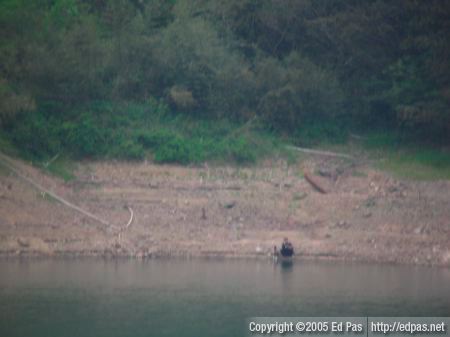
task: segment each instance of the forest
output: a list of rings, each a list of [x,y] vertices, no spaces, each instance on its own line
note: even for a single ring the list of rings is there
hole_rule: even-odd
[[[335,143],[345,142],[349,134],[368,135],[375,133],[383,134],[387,142],[446,148],[450,142],[450,1],[434,0],[139,0],[0,0],[0,144],[16,148],[25,157],[47,159],[59,154],[73,158],[115,158],[131,160],[144,159],[149,153],[156,162],[196,163],[216,159],[251,162],[280,142],[308,146],[324,142]]]

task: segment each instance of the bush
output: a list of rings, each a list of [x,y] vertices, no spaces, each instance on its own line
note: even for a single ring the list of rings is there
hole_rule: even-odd
[[[242,136],[228,141],[224,144],[228,156],[238,163],[254,163],[257,157],[256,152],[257,148],[255,148],[254,144],[251,144],[247,138]]]
[[[191,150],[184,140],[180,137],[176,137],[166,142],[161,144],[155,151],[154,160],[159,163],[176,163],[185,164],[191,161]]]
[[[162,128],[162,129],[147,131],[141,133],[138,137],[138,141],[145,147],[154,151],[154,161],[161,163],[178,163],[183,164],[200,162],[206,158],[205,153],[205,149],[198,141],[198,139],[188,139],[168,129]]]
[[[319,143],[329,142],[336,143],[342,143],[346,141],[347,137],[347,130],[336,121],[334,123],[331,121],[326,122],[326,121],[313,121],[304,123],[294,134],[294,142],[300,145],[306,146],[310,146]]]
[[[59,139],[57,136],[58,125],[55,121],[47,119],[40,113],[28,113],[19,118],[10,131],[10,137],[17,147],[26,154],[32,157],[41,158],[48,155],[53,155],[59,152],[61,148],[61,144]]]
[[[118,158],[122,159],[135,160],[143,159],[145,154],[143,146],[133,139],[123,138],[125,137],[120,137],[109,152],[108,155],[113,158]]]
[[[67,122],[62,125],[60,136],[63,140],[64,145],[68,148],[71,153],[78,157],[89,156],[98,156],[106,154],[106,143],[107,137],[101,128],[91,116],[87,114],[83,114],[78,121],[72,122]]]
[[[257,133],[251,129],[252,124],[238,125],[226,120],[217,121],[204,120],[178,115],[169,114],[166,106],[156,102],[138,103],[120,103],[115,105],[110,102],[95,101],[84,107],[81,114],[78,108],[66,111],[64,115],[68,120],[64,120],[55,107],[44,112],[25,114],[13,124],[9,133],[12,137],[14,144],[25,152],[34,156],[44,157],[53,156],[61,151],[67,159],[88,157],[103,158],[116,158],[130,160],[138,160],[144,158],[147,151],[152,153],[155,163],[177,163],[181,164],[200,163],[206,160],[228,161],[239,163],[253,163],[259,157],[270,151],[264,150],[270,146],[260,129]]]
[[[139,134],[137,138],[140,143],[145,147],[150,149],[154,149],[177,138],[177,134],[172,131],[165,128],[159,128],[161,129],[154,130],[144,131]]]

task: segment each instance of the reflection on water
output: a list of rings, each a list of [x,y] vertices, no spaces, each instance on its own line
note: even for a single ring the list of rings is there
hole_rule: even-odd
[[[239,336],[244,335],[246,317],[257,316],[445,316],[450,312],[450,270],[441,268],[310,262],[297,261],[290,265],[276,264],[272,261],[162,260],[140,261],[129,260],[117,261],[95,260],[52,260],[0,261],[0,336]]]

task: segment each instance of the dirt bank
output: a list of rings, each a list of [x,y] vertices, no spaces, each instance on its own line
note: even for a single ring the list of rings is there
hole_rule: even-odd
[[[28,177],[73,203],[107,221],[109,227],[72,210],[5,170],[0,171],[0,256],[41,255],[87,256],[92,255],[149,257],[170,255],[213,256],[265,256],[287,235],[293,242],[299,258],[322,258],[450,266],[450,181],[423,182],[398,180],[366,165],[353,165],[338,159],[310,158],[290,167],[284,161],[268,161],[254,168],[212,167],[190,168],[174,166],[161,166],[145,163],[87,162],[77,164],[76,179],[66,183],[16,160],[15,165]],[[317,193],[304,178],[302,172],[306,168],[328,189],[326,194]],[[130,226],[126,228],[130,215],[129,206],[135,215]]]

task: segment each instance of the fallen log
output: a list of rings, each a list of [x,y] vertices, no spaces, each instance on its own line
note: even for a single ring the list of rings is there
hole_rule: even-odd
[[[323,194],[326,194],[327,192],[325,188],[318,183],[316,179],[314,179],[312,175],[305,170],[303,173],[304,173],[305,180],[311,185],[314,189]]]
[[[337,157],[349,159],[356,159],[352,156],[347,154],[326,151],[316,150],[305,148],[298,147],[294,146],[286,146],[286,148],[301,152],[307,153],[309,154],[320,155],[324,156]]]

